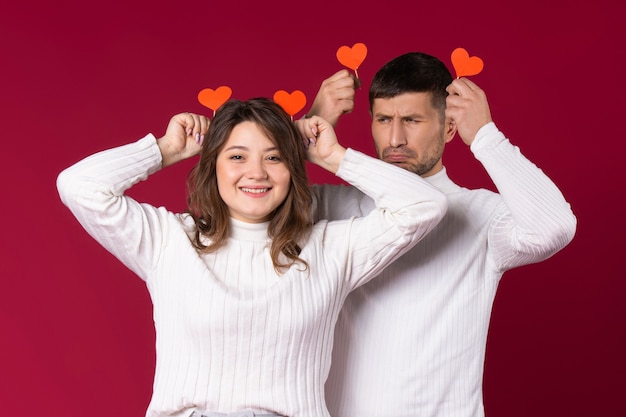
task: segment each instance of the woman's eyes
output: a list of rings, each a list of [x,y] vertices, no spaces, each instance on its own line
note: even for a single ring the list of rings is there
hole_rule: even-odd
[[[265,158],[269,161],[274,162],[282,162],[282,158],[278,155],[269,155]],[[232,155],[228,158],[235,161],[242,161],[245,159],[243,155],[237,155],[239,154],[235,155]]]

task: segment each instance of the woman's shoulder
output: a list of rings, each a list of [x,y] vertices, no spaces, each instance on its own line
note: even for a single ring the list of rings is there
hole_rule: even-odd
[[[192,216],[188,213],[184,212],[185,213],[173,213],[173,219],[175,219],[186,234],[191,238],[195,235],[196,227],[195,221]]]

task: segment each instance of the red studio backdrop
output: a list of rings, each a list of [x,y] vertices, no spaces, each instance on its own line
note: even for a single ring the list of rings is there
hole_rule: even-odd
[[[63,168],[94,152],[138,139],[148,133],[162,134],[171,115],[184,111],[211,113],[197,98],[202,89],[230,86],[233,98],[270,97],[279,90],[303,92],[309,106],[322,80],[344,67],[335,56],[339,47],[364,42],[369,52],[357,71],[364,85],[356,93],[355,110],[338,122],[338,136],[344,144],[372,154],[367,92],[373,73],[388,60],[407,51],[423,51],[440,57],[452,71],[451,52],[459,46],[484,60],[484,70],[471,78],[486,91],[496,125],[559,185],[580,221],[575,239],[567,248],[544,262],[505,273],[494,304],[485,364],[484,397],[487,416],[625,416],[626,331],[625,274],[621,260],[625,246],[624,185],[623,98],[624,28],[622,6],[617,0],[581,1],[399,1],[383,3],[313,2],[142,1],[104,2],[25,0],[3,4],[0,20],[2,138],[0,171],[3,185],[0,278],[0,415],[9,416],[33,412],[66,417],[143,416],[151,394],[155,355],[150,301],[144,283],[86,235],[57,197],[54,179]],[[163,170],[130,191],[135,198],[175,210],[184,210],[184,179],[194,160]],[[444,161],[453,180],[465,186],[493,189],[493,184],[458,137],[447,146]],[[311,168],[313,182],[337,182],[336,178]]]

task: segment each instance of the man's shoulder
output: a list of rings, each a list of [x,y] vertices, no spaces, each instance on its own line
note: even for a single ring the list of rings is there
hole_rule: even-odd
[[[333,220],[339,220],[348,218],[352,216],[362,216],[368,213],[374,206],[372,199],[355,187],[342,184],[330,185],[332,184],[325,184],[323,185],[315,185],[312,187],[313,195],[313,206],[314,222],[322,219]]]
[[[337,198],[359,200],[369,197],[366,195],[357,188],[353,186],[344,184],[317,184],[312,186],[313,192],[316,197],[324,199],[327,198]]]

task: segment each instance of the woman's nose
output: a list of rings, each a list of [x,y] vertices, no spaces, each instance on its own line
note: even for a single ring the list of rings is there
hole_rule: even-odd
[[[252,161],[248,167],[247,173],[248,178],[255,179],[263,179],[267,178],[267,172],[264,165],[262,161]]]

